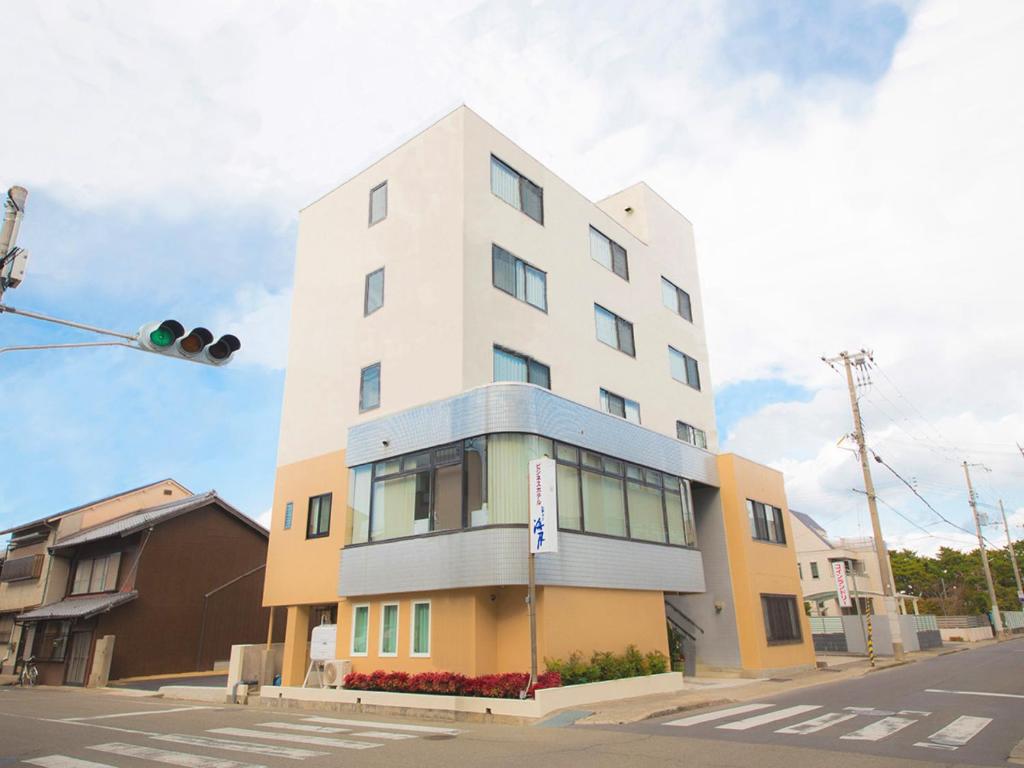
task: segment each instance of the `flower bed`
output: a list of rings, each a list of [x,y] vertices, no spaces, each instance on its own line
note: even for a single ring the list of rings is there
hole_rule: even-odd
[[[516,699],[533,696],[534,690],[561,686],[561,676],[556,672],[549,671],[539,675],[536,686],[529,687],[529,673],[508,673],[469,677],[460,674],[445,672],[428,672],[413,674],[402,672],[378,670],[371,673],[349,673],[344,680],[344,689],[458,696],[502,698]]]

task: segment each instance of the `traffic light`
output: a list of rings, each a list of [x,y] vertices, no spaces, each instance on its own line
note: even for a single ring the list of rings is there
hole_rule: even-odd
[[[159,323],[151,323],[143,326],[138,333],[137,342],[140,349],[205,364],[218,366],[227,364],[241,346],[238,338],[231,334],[224,334],[215,343],[213,334],[206,327],[195,327],[186,334],[184,326],[176,320],[169,319]]]

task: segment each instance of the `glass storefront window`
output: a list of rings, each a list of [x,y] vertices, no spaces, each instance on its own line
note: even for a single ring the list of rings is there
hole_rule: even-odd
[[[660,489],[630,481],[627,485],[627,500],[629,511],[630,533],[631,538],[647,541],[666,542],[664,518],[662,506],[662,493]]]
[[[621,537],[626,537],[625,511],[622,479],[599,474],[589,471],[583,471],[582,483],[584,519],[585,531]]]
[[[528,523],[529,495],[528,467],[530,460],[553,455],[552,441],[538,436],[511,433],[489,435],[487,439],[488,465],[488,500],[490,516],[489,524]]]
[[[577,467],[561,464],[557,465],[557,488],[558,524],[560,528],[572,530],[580,530],[581,524],[580,495],[580,471]]]

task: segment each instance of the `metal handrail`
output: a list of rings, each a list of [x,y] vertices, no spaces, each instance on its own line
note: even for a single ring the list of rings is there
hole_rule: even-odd
[[[705,634],[705,630],[688,616],[666,599],[664,604],[669,608],[670,608],[684,620],[698,630],[701,634]]]

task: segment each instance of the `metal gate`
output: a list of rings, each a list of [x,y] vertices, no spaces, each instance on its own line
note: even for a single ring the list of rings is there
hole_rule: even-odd
[[[65,683],[69,685],[84,685],[92,636],[92,631],[73,632],[67,662]]]

